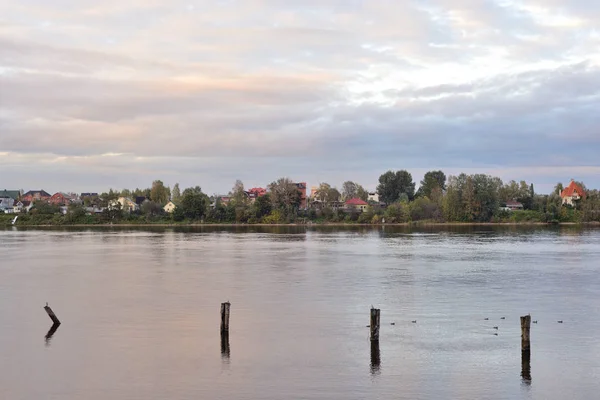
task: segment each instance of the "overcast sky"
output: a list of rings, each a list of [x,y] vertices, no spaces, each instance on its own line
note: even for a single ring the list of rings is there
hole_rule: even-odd
[[[44,189],[48,191],[101,191],[110,188],[148,187],[155,178],[185,187],[199,184],[207,194],[227,192],[238,178],[248,187],[265,185],[283,175],[313,185],[324,182],[339,186],[345,180],[356,180],[368,189],[375,189],[379,175],[389,169],[408,169],[418,183],[426,170],[441,169],[450,174],[481,172],[535,183],[538,192],[549,192],[556,182],[576,178],[590,187],[600,187],[600,2],[587,0],[301,0],[185,1],[171,0],[0,0],[0,189]]]

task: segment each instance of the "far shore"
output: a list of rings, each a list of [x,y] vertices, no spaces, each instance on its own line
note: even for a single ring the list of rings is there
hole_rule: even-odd
[[[21,227],[25,228],[30,227],[58,228],[62,227],[93,228],[132,227],[167,227],[171,228],[186,227],[312,227],[383,227],[387,226],[394,227],[462,227],[485,226],[593,226],[600,226],[600,222],[585,222],[581,223],[571,222],[550,223],[540,222],[484,222],[480,223],[474,222],[407,222],[405,223],[388,223],[370,224],[348,223],[304,223],[270,224],[259,223],[253,224],[219,223],[139,223],[91,224],[63,224],[57,225],[45,224],[35,225],[37,224],[13,225],[18,228]]]

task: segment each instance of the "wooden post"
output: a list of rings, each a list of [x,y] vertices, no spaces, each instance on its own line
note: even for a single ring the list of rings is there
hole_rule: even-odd
[[[55,325],[60,325],[61,322],[59,320],[56,316],[52,309],[48,306],[48,303],[46,303],[46,305],[44,308],[48,315],[51,319]]]
[[[528,313],[528,315],[520,317],[521,325],[521,334],[522,364],[522,368],[521,375],[524,380],[529,382],[531,379],[530,356],[531,358],[530,349],[530,333],[531,317]]]
[[[222,332],[221,335],[221,354],[222,358],[227,359],[231,358],[230,357],[230,350],[229,337],[229,333],[227,332]]]
[[[371,373],[375,375],[379,373],[380,371],[380,367],[381,361],[380,352],[379,341],[371,341],[371,366],[370,364]]]
[[[372,307],[370,311],[370,337],[371,341],[378,341],[379,339],[380,321],[380,309],[376,309]]]
[[[530,351],[530,334],[531,318],[530,314],[525,316],[521,316],[520,318],[521,322],[521,340],[522,338],[521,345],[522,351]]]
[[[228,335],[229,329],[230,306],[230,304],[231,303],[227,302],[225,303],[221,303],[221,333],[227,333]]]

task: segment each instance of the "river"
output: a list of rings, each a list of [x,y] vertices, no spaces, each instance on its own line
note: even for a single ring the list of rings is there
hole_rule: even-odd
[[[388,227],[344,229],[246,227],[242,228],[136,229],[0,229],[0,398],[10,400],[65,399],[233,399],[596,399],[600,390],[600,229],[491,227],[413,229]],[[523,379],[519,316],[532,314],[530,370]],[[231,301],[231,323],[228,347],[219,339],[220,302]],[[371,305],[382,310],[379,348],[370,346],[368,323]],[[62,322],[51,338],[44,338],[51,324],[43,308],[47,301]]]

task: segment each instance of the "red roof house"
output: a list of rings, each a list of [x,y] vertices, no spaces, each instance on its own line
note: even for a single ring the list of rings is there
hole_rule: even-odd
[[[359,198],[353,198],[346,201],[345,204],[346,209],[359,211],[362,212],[366,211],[367,207],[368,207],[368,203]]]
[[[574,205],[574,202],[586,198],[586,194],[582,187],[573,180],[571,180],[570,184],[563,190],[561,191],[560,195],[562,199],[562,204]]]

